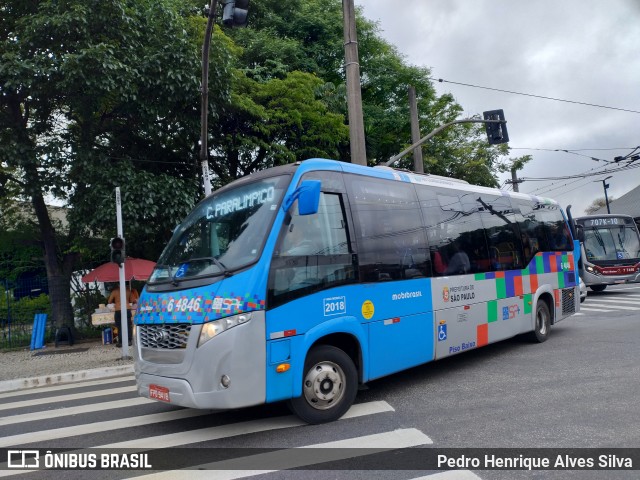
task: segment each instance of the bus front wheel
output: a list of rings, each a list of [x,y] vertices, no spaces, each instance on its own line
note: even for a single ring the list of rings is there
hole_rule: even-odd
[[[305,422],[312,424],[331,422],[342,417],[354,402],[357,391],[357,371],[351,358],[341,349],[327,345],[320,345],[310,349],[305,363],[303,383],[302,388],[303,396],[289,400],[289,406],[292,411]]]
[[[538,301],[536,308],[534,330],[529,335],[530,340],[541,343],[547,340],[550,331],[551,319],[549,308],[546,302],[542,301]]]

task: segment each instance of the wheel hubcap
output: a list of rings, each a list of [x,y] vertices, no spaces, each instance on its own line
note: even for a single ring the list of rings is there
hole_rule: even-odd
[[[537,316],[538,324],[538,329],[540,333],[540,334],[545,335],[547,331],[547,327],[546,316],[543,311],[539,311]]]
[[[341,368],[336,363],[326,361],[318,363],[309,370],[304,381],[304,397],[311,406],[319,410],[325,410],[333,407],[339,403],[344,394],[345,376]]]

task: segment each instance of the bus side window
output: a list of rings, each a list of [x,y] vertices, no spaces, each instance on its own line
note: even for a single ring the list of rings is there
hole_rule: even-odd
[[[323,193],[320,198],[319,210],[316,214],[302,216],[298,215],[297,202],[290,212],[289,221],[283,224],[273,256],[269,275],[268,292],[269,304],[273,307],[291,300],[320,290],[355,281],[355,274],[344,208],[339,194]]]
[[[478,206],[486,232],[492,266],[496,270],[506,270],[523,268],[523,248],[519,230],[513,207],[508,197],[482,194],[483,195],[475,195]]]
[[[515,212],[515,217],[519,227],[521,236],[521,240],[523,247],[524,266],[526,267],[538,252],[548,250],[548,242],[543,225],[532,204],[516,200],[512,200]]]
[[[356,225],[356,235],[358,246],[358,257],[361,282],[377,282],[425,277],[430,275],[430,259],[419,207],[412,184],[349,175],[347,176],[354,221]]]

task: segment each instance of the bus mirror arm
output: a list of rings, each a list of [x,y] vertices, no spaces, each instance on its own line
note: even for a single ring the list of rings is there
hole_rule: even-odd
[[[321,181],[317,180],[304,180],[290,195],[286,197],[283,203],[283,209],[286,213],[290,209],[295,201],[298,200],[298,211],[299,215],[310,215],[318,212],[321,185]]]

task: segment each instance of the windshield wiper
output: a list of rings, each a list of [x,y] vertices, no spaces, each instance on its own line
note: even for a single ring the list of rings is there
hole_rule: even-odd
[[[206,261],[210,261],[219,268],[220,272],[213,272],[202,276],[204,277],[209,276],[214,276],[223,275],[224,277],[228,277],[232,276],[232,272],[220,261],[214,257],[198,257],[196,258],[192,258],[187,262],[185,262],[181,265],[187,265],[188,263]],[[184,278],[176,276],[180,270],[179,267],[175,272],[172,277],[172,282],[174,286],[178,286],[180,282]],[[187,278],[193,278],[192,276]]]
[[[594,235],[600,245],[603,249],[605,256],[607,252],[605,244],[603,239],[599,231],[600,230],[594,229]]]

